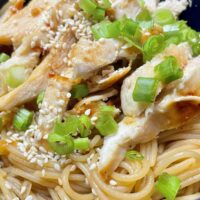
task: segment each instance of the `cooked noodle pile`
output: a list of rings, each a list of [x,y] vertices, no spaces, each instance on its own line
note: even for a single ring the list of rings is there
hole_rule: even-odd
[[[164,197],[154,188],[159,176],[165,172],[178,178],[181,183],[176,200],[195,200],[200,198],[200,147],[199,88],[193,90],[193,84],[189,84],[193,91],[182,91],[181,82],[174,81],[169,87],[161,84],[155,105],[132,105],[133,99],[129,95],[128,87],[136,83],[124,81],[134,74],[135,70],[143,64],[139,51],[136,47],[116,39],[101,39],[95,42],[90,27],[97,23],[89,18],[79,7],[79,1],[67,0],[61,0],[57,1],[33,0],[27,5],[23,6],[24,0],[10,0],[2,9],[0,13],[0,51],[10,54],[10,58],[0,64],[0,115],[2,123],[0,145],[0,199],[5,200],[124,200],[160,200]],[[132,138],[114,137],[119,134],[109,136],[100,134],[97,128],[93,128],[89,136],[89,148],[85,150],[75,150],[71,153],[61,155],[55,152],[49,143],[48,137],[52,132],[58,119],[63,120],[72,115],[85,115],[90,118],[94,127],[98,117],[98,111],[100,107],[109,105],[115,108],[114,118],[119,125],[118,130],[124,130],[123,135],[127,133],[126,127],[120,129],[120,121],[127,126],[138,119],[145,119],[153,112],[159,114],[151,120],[151,125],[144,121],[145,125],[137,136]],[[186,43],[170,46],[156,57],[150,59],[144,67],[148,68],[158,64],[166,56],[174,56],[185,71],[192,59],[191,50]],[[111,0],[112,6],[107,12],[107,18],[112,19],[123,17],[124,13],[129,17],[134,19],[141,9],[136,1],[119,1]],[[173,1],[175,6],[170,8],[175,17],[187,7],[187,1],[175,1],[167,0],[158,5],[153,1],[146,1],[146,8],[152,13],[159,7],[169,8]],[[13,123],[16,113],[23,108],[34,112],[32,121],[26,129],[18,131]],[[18,83],[8,82],[8,73],[17,66],[21,67],[19,73],[23,73],[22,82]],[[81,98],[73,98],[72,89],[80,83],[87,85],[89,93]],[[151,35],[159,35],[162,31],[159,26],[155,26],[151,31],[144,31],[143,36],[144,43]],[[142,159],[130,159],[125,156],[127,150],[134,150],[145,157]],[[167,110],[158,111],[157,107],[162,106],[169,95],[174,95]],[[155,125],[157,120],[162,123],[163,127],[152,129],[148,128]],[[38,95],[43,91],[43,99],[37,104]],[[180,90],[183,96],[175,97],[176,90]],[[136,71],[136,73],[152,74],[150,70],[146,72]],[[76,140],[80,136],[76,132],[73,136]],[[116,148],[116,153],[114,149],[119,140],[123,140]],[[137,127],[130,130],[135,134]],[[108,164],[102,165],[104,158]],[[162,116],[170,117],[162,120]],[[130,109],[137,107],[133,112]],[[129,113],[135,113],[131,117]],[[145,137],[141,136],[144,131]]]

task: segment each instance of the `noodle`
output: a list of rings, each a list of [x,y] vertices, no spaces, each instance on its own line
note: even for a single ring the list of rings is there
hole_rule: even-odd
[[[134,100],[133,90],[129,91],[132,86],[138,82],[133,78],[152,78],[155,73],[155,63],[162,63],[167,58],[174,57],[180,66],[180,71],[185,72],[194,58],[187,40],[179,44],[172,44],[164,49],[146,62],[141,66],[141,57],[144,52],[140,52],[150,38],[166,34],[162,25],[156,23],[147,29],[134,20],[143,9],[136,1],[122,0],[110,1],[112,6],[107,10],[103,4],[108,1],[97,0],[89,2],[87,6],[95,6],[97,16],[86,12],[80,5],[80,1],[70,0],[49,1],[43,0],[31,0],[27,5],[23,5],[25,1],[19,0],[13,0],[6,4],[0,11],[0,48],[11,55],[8,60],[0,62],[0,185],[0,200],[163,200],[163,196],[156,189],[155,184],[162,173],[167,173],[178,178],[182,182],[175,200],[197,200],[200,196],[200,140],[199,87],[200,83],[189,82],[189,78],[197,78],[188,75],[168,84],[159,82],[155,102],[139,102]],[[8,79],[10,70],[15,69],[16,65],[21,67],[27,77],[15,87],[10,87]],[[154,12],[160,7],[169,8],[168,1],[155,3],[155,8],[150,6],[153,1],[145,1],[145,13],[149,9],[153,22]],[[103,13],[106,20],[111,20],[104,26],[105,30],[96,31],[96,39],[94,35],[94,25],[99,21],[94,18]],[[115,25],[120,25],[119,36],[101,38],[98,34],[110,34],[106,27],[111,24],[116,30]],[[181,1],[174,0],[176,8],[170,9],[175,18],[187,5],[186,1]],[[19,111],[24,109],[29,112],[30,119],[15,121]],[[130,159],[125,153],[130,150],[141,156]],[[105,172],[101,161],[109,161]],[[84,87],[83,91],[74,91],[77,85]],[[139,28],[129,35],[133,24]],[[103,127],[96,125],[100,121],[105,121]],[[74,117],[72,122],[66,123],[70,116]],[[86,143],[74,143],[84,138]],[[136,32],[141,38],[136,42]],[[126,24],[129,17],[133,22],[129,21],[126,31]],[[31,122],[24,130],[24,123]],[[125,13],[127,17],[120,19]],[[149,21],[142,25],[148,26]],[[107,144],[107,150],[103,151]],[[148,55],[152,52],[150,48]]]

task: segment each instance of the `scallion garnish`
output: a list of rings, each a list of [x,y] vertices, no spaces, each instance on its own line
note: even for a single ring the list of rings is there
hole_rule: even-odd
[[[85,84],[79,84],[77,85],[76,85],[73,87],[71,92],[72,98],[77,99],[79,99],[87,96],[89,92],[88,86]]]
[[[106,136],[110,135],[116,132],[118,128],[118,124],[117,123],[114,119],[113,116],[105,113],[100,113],[96,122],[96,125],[95,126],[100,133],[101,135]]]
[[[13,125],[15,129],[19,131],[23,131],[27,130],[31,123],[33,118],[33,112],[30,111],[26,109],[23,108],[19,110],[15,115],[13,121]]]
[[[89,149],[90,144],[90,140],[87,138],[76,138],[78,139],[74,139],[74,149],[76,150],[80,150],[85,151]]]
[[[13,67],[8,70],[6,77],[7,84],[12,88],[15,88],[22,84],[25,80],[27,75],[26,74],[26,68],[22,66],[15,66],[17,67]]]
[[[154,22],[162,26],[167,24],[171,24],[175,22],[175,18],[173,14],[170,10],[166,9],[157,9],[155,13],[154,14]]]
[[[106,10],[103,8],[98,7],[95,11],[93,15],[93,19],[96,21],[102,21],[105,17]]]
[[[10,56],[4,53],[1,53],[0,56],[0,63],[2,63],[8,60],[9,58],[10,60]]]
[[[92,0],[80,0],[80,3],[79,4],[81,9],[83,9],[83,11],[89,14],[93,14],[95,11],[97,7],[97,3]]]
[[[115,111],[115,107],[114,106],[110,106],[106,105],[105,106],[101,106],[100,108],[100,112],[102,113],[106,113],[110,115],[114,116]]]
[[[142,10],[138,15],[137,14],[136,20],[142,28],[147,29],[152,28],[154,24],[152,17],[150,13],[147,9]]]
[[[175,176],[170,175],[166,173],[163,173],[163,174],[159,176],[158,180],[155,185],[157,191],[163,195],[167,200],[175,200],[177,194],[179,189],[180,189],[181,181]]]
[[[37,102],[36,100],[37,104],[37,105],[41,104],[43,101],[45,93],[43,90],[42,92],[40,92],[37,98]]]
[[[156,98],[156,94],[158,86],[158,80],[154,78],[138,77],[136,83],[135,82],[135,87],[132,96],[134,101],[147,103],[151,103],[154,102],[155,98]]]
[[[150,60],[156,55],[161,52],[164,48],[164,36],[160,35],[156,35],[151,37],[144,43],[143,50],[144,59],[149,61]]]
[[[57,153],[61,155],[64,155],[72,153],[74,150],[74,142],[73,138],[69,135],[60,135],[54,132],[48,135],[48,142],[51,148]]]
[[[137,160],[143,160],[144,158],[144,156],[140,153],[134,150],[130,150],[126,152],[125,156],[127,159],[132,161]]]
[[[155,65],[154,71],[156,75],[156,78],[161,81],[167,84],[178,79],[182,78],[183,74],[183,70],[180,67],[175,57],[171,56],[170,56],[166,58],[165,59],[165,60],[156,66]]]
[[[111,8],[111,2],[108,0],[102,0],[103,6],[102,4],[103,8],[107,9]]]
[[[93,126],[90,119],[87,115],[83,115],[79,117],[81,125],[80,128],[80,133],[81,137],[86,137],[90,135],[91,131],[91,130],[93,127]]]

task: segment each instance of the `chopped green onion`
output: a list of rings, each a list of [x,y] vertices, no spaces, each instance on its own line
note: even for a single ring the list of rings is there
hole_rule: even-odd
[[[79,150],[85,151],[89,149],[90,144],[90,140],[87,138],[76,138],[78,139],[74,139],[74,149]]]
[[[10,60],[10,56],[4,53],[1,53],[0,56],[0,63],[2,63],[8,60],[9,58]]]
[[[158,180],[155,185],[157,191],[161,193],[167,200],[175,200],[177,194],[179,189],[180,189],[181,181],[175,176],[170,175],[166,173],[163,173],[163,174],[159,176]]]
[[[74,134],[78,133],[81,125],[80,122],[79,117],[74,115],[70,115],[65,118],[64,122],[57,121],[54,127],[54,132],[61,135],[67,135]]]
[[[83,11],[86,12],[88,14],[92,14],[96,11],[97,5],[93,0],[80,0],[80,3],[79,4],[81,9],[85,10]]]
[[[96,124],[96,126],[95,126],[100,133],[101,135],[106,136],[113,134],[117,131],[118,127],[118,125],[116,121],[114,119],[112,115],[105,113],[100,113],[100,115],[98,117]]]
[[[40,92],[37,98],[37,105],[41,104],[43,101],[45,93],[43,90],[42,92]]]
[[[161,35],[155,35],[157,36],[153,36],[148,39],[144,44],[143,49],[144,59],[149,61],[150,60],[156,55],[161,52],[164,48],[164,37]]]
[[[154,78],[152,78],[138,77],[136,82],[135,85],[135,87],[132,96],[134,101],[141,102],[149,103],[154,102],[155,98],[156,98],[156,94],[158,86],[158,80]]]
[[[170,56],[166,58],[165,59],[165,60],[156,66],[155,65],[154,71],[156,75],[156,78],[161,81],[167,84],[178,79],[182,78],[183,74],[183,72],[178,63],[175,57],[171,56]]]
[[[16,113],[14,117],[13,124],[14,128],[19,131],[23,131],[27,130],[31,123],[33,118],[33,112],[31,112],[28,110],[23,108],[21,109]]]
[[[17,67],[13,67],[8,70],[6,77],[7,84],[12,88],[15,88],[22,84],[25,80],[27,76],[26,73],[26,68],[22,66],[15,66]]]
[[[196,56],[200,55],[200,44],[199,43],[195,43],[190,46],[192,46],[193,56]]]
[[[100,109],[101,114],[102,113],[106,113],[111,115],[114,116],[115,111],[115,107],[114,106],[110,106],[104,105],[106,106],[101,106]]]
[[[154,19],[155,23],[156,23],[162,26],[168,24],[173,24],[171,23],[175,22],[175,18],[173,14],[170,10],[166,9],[158,9],[154,14]]]
[[[150,12],[146,9],[142,10],[137,16],[136,19],[137,23],[138,21],[140,26],[141,27],[145,29],[147,29],[152,28],[154,23],[153,22],[152,16],[151,16]]]
[[[74,142],[72,137],[68,135],[61,135],[54,133],[52,133],[48,135],[48,142],[51,148],[57,153],[61,155],[64,155],[72,153],[74,150]]]
[[[93,15],[93,19],[97,21],[101,21],[105,18],[105,14],[106,12],[104,8],[100,8],[98,7],[95,11]]]
[[[79,99],[87,96],[89,92],[88,86],[85,84],[79,84],[73,87],[71,92],[72,96],[72,98]]]
[[[127,151],[125,155],[125,156],[127,159],[132,161],[137,160],[143,160],[144,158],[144,156],[140,153],[136,151],[132,150],[128,151]]]
[[[99,23],[94,25],[91,29],[93,34],[94,38],[97,40],[101,38],[115,38],[119,37],[119,35],[120,23],[118,21],[114,22],[107,21],[103,21]]]
[[[83,115],[80,117],[80,121],[82,126],[80,128],[80,133],[81,137],[86,137],[90,135],[91,131],[91,130],[93,127],[93,126],[89,117],[85,115]]]

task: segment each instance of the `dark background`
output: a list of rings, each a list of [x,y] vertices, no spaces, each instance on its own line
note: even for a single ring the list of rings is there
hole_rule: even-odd
[[[192,7],[188,8],[186,11],[181,14],[180,18],[188,21],[188,24],[195,29],[199,31],[200,31],[200,0],[193,0]],[[7,1],[5,0],[0,0],[0,7]],[[28,0],[26,2],[27,4]]]

